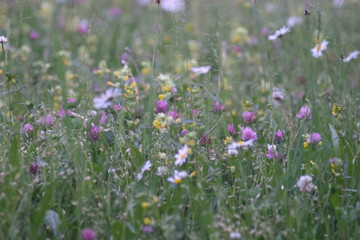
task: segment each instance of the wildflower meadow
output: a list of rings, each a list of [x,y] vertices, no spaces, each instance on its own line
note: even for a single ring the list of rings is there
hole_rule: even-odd
[[[124,239],[212,239],[360,239],[360,2],[356,0],[135,0],[1,0],[0,9],[0,239],[7,240],[77,239],[81,240]]]

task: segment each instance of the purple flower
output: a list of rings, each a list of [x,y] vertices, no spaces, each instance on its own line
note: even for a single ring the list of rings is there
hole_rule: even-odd
[[[34,129],[32,125],[29,123],[28,123],[24,125],[22,129],[21,127],[20,133],[23,134],[29,135],[30,132]]]
[[[67,100],[67,103],[76,103],[77,102],[76,98],[71,98]]]
[[[200,143],[204,145],[209,144],[211,144],[211,139],[207,137],[208,136],[204,133],[203,133],[200,140]]]
[[[198,114],[199,113],[199,109],[193,109],[192,112],[193,117],[194,116]]]
[[[143,227],[143,232],[145,233],[149,233],[153,232],[153,228],[149,225],[147,225]]]
[[[128,53],[127,54],[126,52],[122,54],[120,58],[121,62],[121,64],[126,65],[128,62],[128,56],[129,58]]]
[[[114,104],[112,108],[115,110],[118,110],[119,111],[123,109],[123,107],[119,104]]]
[[[185,136],[188,132],[188,130],[187,129],[183,129],[181,133],[182,136]]]
[[[168,104],[167,102],[163,100],[159,100],[158,102],[157,100],[157,106],[155,112],[156,113],[166,113],[168,109]]]
[[[243,50],[241,46],[239,45],[235,45],[234,47],[233,45],[233,50],[234,54],[238,54],[242,52]]]
[[[275,132],[274,137],[274,143],[277,144],[281,143],[284,139],[285,138],[283,132],[281,130],[277,130],[279,131]]]
[[[224,107],[226,106],[221,104],[217,101],[216,101],[213,106],[213,112],[216,113],[220,112],[224,112],[226,107]]]
[[[310,135],[307,140],[308,143],[319,143],[321,140],[321,135],[319,133],[315,132],[311,134]]]
[[[236,135],[237,133],[235,130],[234,124],[228,124],[227,126],[227,130],[231,133],[229,134]]]
[[[171,89],[171,91],[172,93],[176,93],[178,91],[177,88],[176,89],[175,87]]]
[[[108,114],[107,113],[103,111],[100,119],[100,125],[104,125],[105,124],[108,117]]]
[[[167,114],[170,116],[175,120],[178,118],[179,114],[178,113],[174,111],[171,111]]]
[[[37,31],[32,30],[31,32],[30,30],[29,36],[31,40],[35,40],[39,39],[40,35]]]
[[[264,27],[261,29],[261,35],[262,35],[266,36],[270,34],[270,30],[268,28]]]
[[[300,177],[297,183],[298,188],[299,186],[300,191],[305,192],[311,192],[313,190],[315,186],[312,182],[312,177],[308,175],[305,175]]]
[[[297,118],[302,119],[310,119],[308,120],[312,119],[312,115],[311,108],[308,106],[305,106],[301,107],[300,111],[297,115]]]
[[[66,114],[65,109],[62,109],[55,114],[59,117],[65,117],[65,112]]]
[[[115,7],[113,7],[110,9],[108,11],[109,14],[114,17],[117,17],[121,15],[121,10],[117,7],[113,6]]]
[[[53,120],[51,116],[47,115],[46,115],[42,117],[40,121],[41,128],[42,127],[49,127],[53,124]]]
[[[85,20],[81,20],[77,27],[77,31],[81,34],[83,35],[87,35],[89,32],[89,25],[88,20],[84,19]]]
[[[279,156],[277,151],[276,150],[276,145],[272,145],[268,144],[268,153],[266,155],[268,159],[277,159],[278,157]]]
[[[257,133],[253,131],[250,127],[245,127],[247,128],[243,129],[242,134],[242,138],[244,141],[253,140],[253,141],[257,140]]]
[[[30,164],[29,169],[29,173],[34,174],[32,175],[36,175],[37,174],[39,170],[39,166],[37,162],[34,162]]]
[[[99,131],[100,133],[100,128],[96,126],[93,124],[92,124],[89,134],[89,138],[90,142],[93,142],[99,139],[100,138]]]
[[[94,240],[96,239],[96,235],[94,231],[91,229],[84,229],[81,234],[81,238],[84,240]]]
[[[253,112],[244,111],[242,114],[242,116],[244,120],[245,123],[251,123],[255,121],[256,119],[256,114]]]

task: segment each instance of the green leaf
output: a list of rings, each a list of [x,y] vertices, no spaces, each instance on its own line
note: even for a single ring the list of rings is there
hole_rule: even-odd
[[[103,131],[105,132],[101,132],[100,135],[100,136],[104,143],[106,142],[108,146],[112,146],[114,142],[115,138],[115,136],[113,132],[111,131]]]

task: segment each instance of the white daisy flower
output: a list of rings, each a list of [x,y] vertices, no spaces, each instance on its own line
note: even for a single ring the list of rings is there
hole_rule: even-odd
[[[150,169],[152,165],[149,159],[142,168],[140,172],[137,176],[137,179],[138,181],[142,179],[143,175],[145,172],[146,171],[150,170]]]
[[[347,57],[343,59],[343,62],[348,62],[352,60],[352,59],[356,59],[360,53],[360,51],[356,50],[356,51],[351,52]]]
[[[324,40],[324,41],[318,44],[312,49],[311,50],[313,57],[318,58],[322,56],[323,55],[322,52],[323,51],[327,49],[327,46],[329,42],[326,40]]]
[[[194,73],[199,75],[208,73],[210,71],[211,67],[212,66],[202,66],[198,67],[191,67],[190,71],[191,70]]]
[[[312,177],[308,175],[305,175],[300,177],[297,183],[298,188],[299,186],[300,191],[305,192],[311,192],[313,190],[315,186],[312,182]]]
[[[161,0],[161,2],[160,4],[163,10],[170,12],[176,13],[177,12],[181,12],[185,10],[185,1],[183,0]]]
[[[229,155],[233,156],[238,154],[238,153],[237,149],[240,148],[245,148],[251,146],[253,146],[254,141],[255,140],[251,139],[247,141],[243,141],[233,142],[230,144],[229,143],[228,150],[228,155]]]
[[[0,36],[0,43],[2,44],[8,42],[8,39],[4,36]]]
[[[177,184],[181,183],[183,178],[187,177],[188,175],[189,174],[185,171],[179,171],[175,170],[174,172],[174,176],[173,177],[169,177],[168,180],[169,182]]]
[[[183,148],[179,149],[178,153],[175,156],[175,164],[176,166],[180,166],[184,164],[185,163],[188,156],[188,154],[192,153],[191,152],[191,150],[186,144]]]
[[[110,107],[112,104],[112,100],[116,97],[120,96],[121,94],[121,90],[118,88],[110,88],[106,90],[105,93],[98,97],[95,97],[93,100],[93,104],[95,109],[98,109]]]
[[[286,34],[286,33],[290,32],[290,28],[285,25],[281,28],[282,29],[276,30],[276,31],[273,35],[269,35],[268,38],[269,40],[274,41],[279,38]]]

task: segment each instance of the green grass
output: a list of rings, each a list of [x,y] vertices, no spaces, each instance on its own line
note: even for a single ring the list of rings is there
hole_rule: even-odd
[[[360,35],[358,28],[360,6],[356,0],[349,0],[338,9],[328,1],[309,1],[305,4],[294,1],[204,0],[186,1],[186,11],[170,14],[154,3],[142,7],[134,1],[49,1],[21,0],[0,3],[0,35],[8,38],[0,55],[0,219],[0,239],[81,239],[82,230],[90,227],[99,239],[230,239],[239,232],[242,239],[356,239],[360,238],[359,93],[359,58],[346,63],[338,57],[360,49]],[[122,110],[106,109],[94,110],[93,100],[112,85],[120,88],[123,94],[112,101],[121,104]],[[238,155],[227,155],[229,143],[242,140],[242,129],[248,126],[257,132],[257,139],[251,147],[238,149]],[[283,26],[290,15],[300,16],[303,22],[291,28],[291,32],[272,42],[267,37]],[[278,159],[267,159],[268,144],[274,144],[274,132],[283,130],[285,139],[277,145]],[[175,166],[175,155],[186,143],[192,150],[183,166]],[[310,175],[315,188],[309,192],[301,192],[296,183],[302,175]],[[310,50],[324,38],[330,42],[321,59],[312,57]],[[303,105],[312,107],[312,120],[301,120],[296,117]],[[168,181],[175,171],[187,171],[189,175],[176,185]],[[314,132],[321,133],[321,144],[304,145],[308,135]],[[271,99],[273,88],[284,89],[285,99],[277,104]],[[82,35],[76,30],[81,19],[88,19],[90,33]],[[189,67],[212,66],[208,74],[200,75],[192,74]],[[167,100],[168,110],[165,114],[155,113],[158,99]],[[256,122],[244,123],[243,111],[255,111]],[[89,138],[92,125],[101,126],[98,139],[92,142]],[[137,176],[148,159],[152,165],[139,181]],[[225,111],[213,112],[215,101],[226,106]],[[122,10],[120,16],[113,16],[108,12],[114,6]],[[41,124],[42,117],[48,115],[53,119],[51,125]],[[27,122],[34,127],[27,135],[21,131]],[[120,56],[127,52],[128,69],[121,63]],[[227,129],[228,124],[234,124],[237,135],[233,137]],[[39,39],[33,40],[29,37],[30,30],[40,33]],[[73,115],[58,116],[61,109],[73,111]],[[176,121],[167,114],[173,110],[180,115]],[[39,169],[31,174],[29,169],[35,162]],[[341,111],[332,114],[334,104],[341,106]],[[210,141],[205,144],[201,139],[204,132]],[[162,176],[158,174],[158,167],[166,167]],[[102,124],[100,119],[105,113],[108,119]],[[311,11],[310,16],[304,16],[304,8]],[[76,97],[75,105],[66,101]],[[189,134],[181,135],[185,128]],[[137,85],[131,84],[133,77]]]

